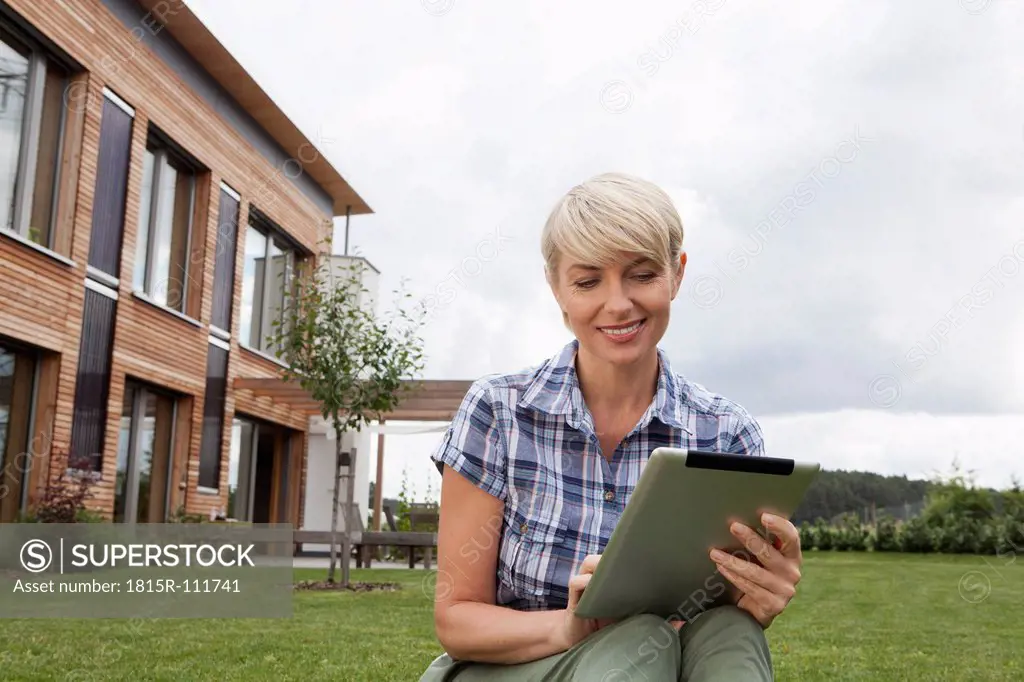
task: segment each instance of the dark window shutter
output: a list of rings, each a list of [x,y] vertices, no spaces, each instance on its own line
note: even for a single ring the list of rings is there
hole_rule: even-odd
[[[208,359],[199,468],[199,485],[208,488],[219,489],[220,464],[223,435],[228,356],[228,351],[211,343],[208,348]]]
[[[239,202],[222,189],[220,196],[216,245],[211,324],[227,332],[231,332],[231,321],[236,249],[237,242]]]
[[[118,277],[123,234],[133,119],[129,114],[105,97],[102,114],[89,254],[88,264],[114,277]]]
[[[97,471],[101,468],[107,418],[107,406],[110,379],[112,343],[115,320],[116,301],[91,289],[86,289],[84,303],[81,341],[78,362],[71,441],[71,462],[81,468],[86,466],[79,458],[88,458],[91,469]]]

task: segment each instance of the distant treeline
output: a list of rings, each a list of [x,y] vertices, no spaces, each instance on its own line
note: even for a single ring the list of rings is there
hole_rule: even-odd
[[[913,505],[919,507],[934,484],[930,481],[909,479],[905,476],[885,476],[875,473],[838,470],[821,472],[811,486],[803,502],[791,519],[797,526],[805,521],[814,522],[819,519],[830,520],[851,512],[860,515],[874,505],[877,510]]]
[[[936,476],[931,480],[909,479],[905,476],[881,475],[876,473],[838,470],[823,470],[809,488],[804,500],[792,517],[793,524],[816,523],[819,519],[832,523],[842,523],[847,515],[855,513],[862,522],[869,523],[884,515],[900,520],[908,520],[922,512],[930,496],[951,484],[971,488],[991,498],[996,513],[1003,514],[1004,492],[975,486],[972,475],[963,473],[958,462],[954,461],[950,474]],[[1016,481],[1011,490],[1020,490],[1020,483]]]

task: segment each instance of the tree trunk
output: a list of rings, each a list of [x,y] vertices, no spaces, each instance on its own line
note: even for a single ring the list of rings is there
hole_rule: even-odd
[[[334,484],[330,544],[330,558],[328,578],[328,583],[334,583],[336,562],[337,558],[337,528],[340,485],[341,460],[342,450],[342,440],[340,430],[335,428],[336,442],[336,456],[334,474]],[[344,576],[347,576],[347,562],[345,562]]]

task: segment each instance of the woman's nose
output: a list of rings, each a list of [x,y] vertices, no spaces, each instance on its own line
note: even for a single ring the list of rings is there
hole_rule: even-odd
[[[621,281],[612,281],[608,289],[608,295],[605,303],[605,307],[609,312],[616,313],[628,312],[633,307],[633,303],[628,291]]]

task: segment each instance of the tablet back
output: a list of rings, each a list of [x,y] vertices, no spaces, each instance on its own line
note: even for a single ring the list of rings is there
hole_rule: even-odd
[[[734,599],[734,588],[717,570],[709,555],[712,546],[753,558],[729,530],[732,521],[739,521],[765,536],[760,513],[769,512],[787,518],[792,516],[821,466],[785,459],[658,448],[652,453],[575,612],[578,616],[588,618],[622,618],[646,612],[668,618],[690,619],[713,604],[728,603]]]

